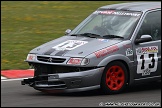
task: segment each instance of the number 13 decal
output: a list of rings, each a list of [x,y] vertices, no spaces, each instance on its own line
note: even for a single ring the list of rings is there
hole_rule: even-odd
[[[137,73],[145,73],[147,71],[151,72],[155,72],[157,70],[157,66],[158,60],[157,53],[152,53],[154,54],[149,54],[137,55],[137,59],[138,63],[137,68]]]

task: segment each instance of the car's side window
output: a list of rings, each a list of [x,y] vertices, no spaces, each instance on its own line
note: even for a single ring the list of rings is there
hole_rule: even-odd
[[[137,36],[140,37],[143,35],[148,35],[152,36],[152,38],[154,41],[159,40],[161,40],[161,11],[153,11],[155,12],[151,12],[147,14],[143,22],[141,27],[140,28],[139,32],[138,32]]]

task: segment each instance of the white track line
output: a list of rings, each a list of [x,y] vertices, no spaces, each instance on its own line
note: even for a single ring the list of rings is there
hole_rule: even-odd
[[[26,69],[29,70],[33,70],[34,72],[34,69]]]
[[[1,76],[1,79],[8,79],[5,77]]]
[[[29,78],[33,78],[32,77],[28,77],[26,78],[22,78],[10,79],[4,79],[2,80],[1,78],[1,82],[6,81],[14,81],[21,80]]]

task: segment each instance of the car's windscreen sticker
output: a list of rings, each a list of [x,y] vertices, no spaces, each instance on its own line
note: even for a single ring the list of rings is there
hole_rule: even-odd
[[[128,16],[132,16],[137,17],[141,15],[140,13],[134,12],[118,11],[112,10],[98,10],[92,13],[95,14],[101,14],[114,15],[119,15]]]
[[[56,50],[62,50],[60,51],[68,50],[72,50],[87,43],[89,43],[87,41],[73,40],[68,40],[64,42],[57,45],[53,47],[52,48]]]

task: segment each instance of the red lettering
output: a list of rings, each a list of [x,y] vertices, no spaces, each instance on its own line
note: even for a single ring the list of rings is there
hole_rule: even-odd
[[[115,46],[105,48],[94,53],[98,59],[99,58],[105,56],[118,50],[119,50],[118,46],[115,45]]]

